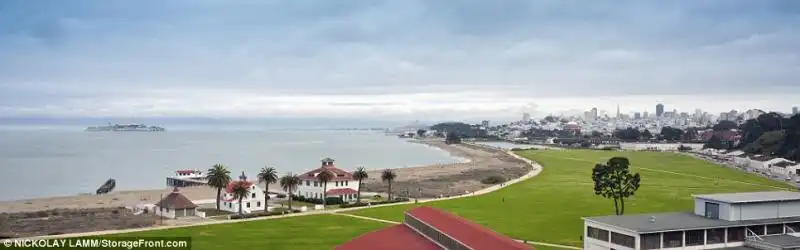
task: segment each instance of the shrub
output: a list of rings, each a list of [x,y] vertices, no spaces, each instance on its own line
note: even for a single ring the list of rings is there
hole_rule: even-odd
[[[344,204],[340,205],[340,208],[344,208],[359,207],[367,206],[369,204],[367,203],[362,202],[358,203]]]
[[[383,197],[380,195],[374,195],[373,198],[377,199],[381,199]]]
[[[510,150],[515,152],[517,151],[521,151],[524,149],[520,148],[515,148],[517,147],[513,148]]]
[[[307,198],[303,196],[292,196],[293,198],[292,197],[293,200],[315,204],[323,204],[322,199],[314,198]],[[336,197],[327,197],[325,201],[326,201],[326,205],[334,205],[343,204],[343,202],[340,198]]]
[[[610,151],[614,151],[614,148],[609,147],[605,147],[601,149],[603,150]]]
[[[482,180],[481,183],[486,184],[498,184],[502,183],[506,181],[506,178],[502,176],[494,175],[492,176],[490,176]]]

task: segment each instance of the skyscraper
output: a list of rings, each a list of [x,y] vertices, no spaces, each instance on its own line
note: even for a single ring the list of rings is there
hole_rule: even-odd
[[[531,119],[531,115],[528,113],[523,113],[522,120],[524,122],[529,122]]]
[[[662,117],[664,112],[664,105],[659,103],[659,104],[656,105],[656,116],[658,117]]]
[[[592,119],[595,120],[599,118],[598,113],[598,109],[595,107],[591,109]]]
[[[792,108],[792,112],[793,114],[797,114],[800,113],[800,111],[798,107],[796,106]]]

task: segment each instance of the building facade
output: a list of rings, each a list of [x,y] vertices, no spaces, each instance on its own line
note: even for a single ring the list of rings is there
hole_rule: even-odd
[[[321,166],[318,168],[299,175],[301,182],[294,193],[294,195],[310,198],[322,199],[324,197],[337,197],[346,202],[355,201],[357,197],[358,181],[354,179],[352,173],[346,171],[335,167],[334,160],[330,158],[325,158],[321,160]],[[317,175],[324,171],[329,171],[334,177],[328,182],[326,187],[318,180]],[[326,196],[322,195],[324,191]]]
[[[800,247],[800,238],[796,231],[800,231],[800,193],[783,191],[767,192],[736,193],[701,195],[694,195],[695,203],[694,212],[684,212],[614,216],[605,216],[584,218],[584,249],[618,249],[639,250],[662,249],[718,249],[725,248],[770,250],[785,249],[792,249]]]
[[[250,191],[247,197],[242,197],[242,213],[247,214],[254,212],[264,211],[268,204],[264,204],[264,196],[267,195],[258,185],[258,181],[248,181],[246,176],[243,171],[238,180],[232,182],[224,189],[220,198],[220,209],[234,213],[239,213],[239,201],[233,193],[233,188],[238,185],[243,185],[248,187]]]

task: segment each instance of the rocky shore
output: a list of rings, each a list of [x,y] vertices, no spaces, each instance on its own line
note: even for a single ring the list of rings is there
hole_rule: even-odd
[[[440,140],[419,140],[414,142],[424,144],[442,149],[454,156],[468,159],[471,161],[464,163],[440,164],[416,167],[398,168],[393,169],[397,176],[392,185],[393,193],[402,196],[429,198],[444,197],[468,193],[485,188],[493,185],[480,182],[490,176],[501,176],[507,180],[517,178],[526,174],[533,169],[529,165],[509,155],[503,150],[495,148],[466,144],[459,144],[449,145]],[[388,192],[388,186],[381,179],[382,170],[368,170],[369,177],[361,191],[372,192]]]

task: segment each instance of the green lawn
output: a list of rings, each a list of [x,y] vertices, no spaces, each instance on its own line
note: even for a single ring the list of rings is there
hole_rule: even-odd
[[[582,150],[533,150],[518,153],[543,165],[544,170],[534,178],[482,196],[426,203],[455,213],[513,238],[576,246],[581,246],[582,222],[581,217],[613,214],[613,201],[594,195],[590,169],[598,162],[603,162],[614,156],[624,156],[630,159],[633,170],[642,174],[642,184],[635,197],[626,202],[626,213],[689,211],[693,210],[693,201],[690,194],[771,190],[791,187],[786,184],[725,168],[689,157],[670,153],[648,152],[625,152]],[[352,214],[397,221],[401,221],[403,212],[414,204],[352,211]]]
[[[389,225],[384,223],[358,219],[344,216],[330,215],[311,215],[305,216],[222,224],[140,232],[110,236],[141,237],[192,237],[192,250],[243,249],[322,249],[329,250],[336,246],[360,235]]]

